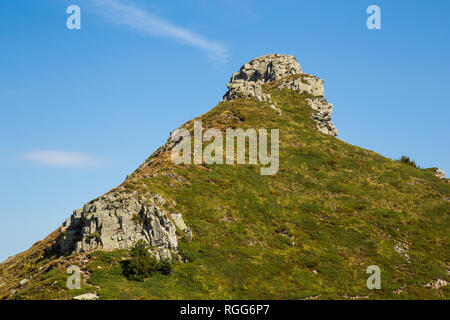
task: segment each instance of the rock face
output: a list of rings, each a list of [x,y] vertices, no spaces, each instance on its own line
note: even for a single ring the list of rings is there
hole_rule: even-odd
[[[224,97],[225,100],[231,100],[239,98],[249,98],[253,97],[259,100],[270,101],[270,95],[262,93],[261,85],[268,82],[274,81],[289,75],[301,74],[302,70],[296,59],[292,56],[277,54],[273,54],[256,58],[243,65],[239,71],[233,74],[228,85],[229,90]]]
[[[176,254],[178,245],[175,225],[169,217],[168,213],[162,208],[166,202],[164,198],[156,194],[149,200],[143,201],[130,197],[119,196],[114,194],[107,194],[87,204],[81,209],[75,210],[73,214],[63,225],[61,235],[56,242],[57,249],[60,253],[71,252],[87,252],[99,249],[110,250],[131,248],[138,240],[143,239],[151,246],[150,250],[156,258],[166,260],[172,259],[172,254]],[[185,232],[190,234],[190,229],[185,225],[180,214],[176,214],[176,223],[182,225]]]
[[[314,111],[312,115],[316,123],[318,130],[323,133],[328,135],[337,136],[337,130],[331,120],[331,114],[333,110],[333,105],[327,102],[327,100],[323,96],[319,96],[312,99],[307,99],[310,106]]]
[[[337,130],[331,121],[331,115],[333,107],[324,97],[323,80],[311,75],[303,74],[299,63],[293,56],[277,54],[272,54],[256,58],[245,64],[241,67],[239,71],[233,74],[227,86],[229,90],[224,96],[224,100],[228,101],[242,98],[245,99],[255,99],[259,101],[264,101],[271,102],[270,94],[265,92],[262,87],[267,82],[280,81],[276,88],[281,89],[286,88],[302,92],[309,93],[317,98],[310,99],[310,106],[314,110],[313,117],[317,124],[318,130],[325,134],[336,136]],[[270,106],[281,114],[281,110],[273,104]]]

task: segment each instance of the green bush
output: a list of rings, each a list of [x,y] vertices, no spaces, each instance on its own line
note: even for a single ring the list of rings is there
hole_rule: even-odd
[[[149,251],[149,247],[145,241],[141,239],[135,245],[132,249],[130,253],[131,259],[124,263],[124,274],[131,280],[142,281],[151,276],[156,272],[160,272],[165,275],[171,274],[172,270],[172,264],[168,261],[159,262],[156,258],[151,255]]]
[[[400,159],[397,160],[398,162],[410,165],[414,167],[418,168],[417,164],[413,161],[407,156],[403,155]]]
[[[170,275],[172,272],[172,266],[171,262],[168,261],[164,261],[160,263],[160,266],[158,270],[159,271],[164,275]]]

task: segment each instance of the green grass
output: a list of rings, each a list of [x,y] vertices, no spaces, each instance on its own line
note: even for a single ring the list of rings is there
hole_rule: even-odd
[[[280,129],[280,170],[276,176],[261,176],[259,165],[174,165],[168,161],[162,161],[156,165],[140,167],[124,184],[128,191],[144,195],[158,193],[170,200],[172,209],[182,213],[194,236],[193,241],[179,238],[179,252],[188,262],[174,264],[171,275],[155,274],[142,282],[129,280],[124,276],[122,262],[128,255],[127,251],[91,253],[86,270],[91,273],[84,290],[95,290],[102,299],[299,299],[314,296],[324,300],[358,296],[373,299],[449,299],[448,288],[430,289],[423,285],[437,279],[449,280],[449,230],[450,190],[448,182],[436,178],[432,172],[386,158],[374,152],[357,147],[316,131],[306,99],[310,96],[286,90],[268,89],[282,112],[282,116],[259,102],[246,100],[219,103],[217,107],[201,116],[204,128],[213,127],[224,129],[228,127]],[[382,269],[382,290],[367,290],[366,285],[366,267],[375,264]],[[409,261],[393,248],[400,242],[409,243]],[[25,289],[20,294],[20,298],[57,297]],[[182,178],[181,182],[162,175],[148,176],[153,172],[170,172]],[[75,294],[61,288],[60,298],[69,298]],[[37,282],[36,287],[56,277],[67,277],[59,274]],[[403,291],[398,296],[392,292],[400,287]],[[147,162],[154,161],[157,157],[150,157]],[[192,131],[192,121],[188,126]]]

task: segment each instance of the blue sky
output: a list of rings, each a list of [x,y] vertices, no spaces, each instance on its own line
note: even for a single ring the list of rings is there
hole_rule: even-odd
[[[296,55],[304,71],[325,79],[325,96],[335,107],[333,119],[342,140],[375,151],[393,159],[407,154],[423,167],[439,167],[450,173],[449,127],[450,75],[450,2],[445,0],[428,1],[334,0],[301,1],[209,0],[174,1],[112,0],[16,0],[0,2],[0,41],[0,260],[25,249],[57,228],[74,210],[117,185],[167,139],[169,132],[188,120],[209,110],[220,101],[232,73],[248,60],[271,52]],[[368,30],[366,8],[373,3],[381,7],[382,30]],[[66,8],[72,4],[80,5],[82,15],[81,30],[68,30]]]

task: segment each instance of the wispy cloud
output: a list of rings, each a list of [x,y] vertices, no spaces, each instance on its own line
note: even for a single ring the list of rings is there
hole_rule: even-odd
[[[41,164],[53,166],[72,167],[79,167],[96,166],[100,165],[104,163],[104,161],[98,158],[89,155],[84,153],[63,151],[59,150],[39,150],[30,152],[23,155],[24,159],[35,162]]]
[[[143,9],[137,7],[130,1],[125,2],[117,0],[89,0],[94,6],[94,12],[107,18],[110,22],[126,26],[138,31],[142,32],[147,35],[167,37],[205,51],[208,55],[210,59],[223,62],[227,60],[229,55],[228,49],[218,42],[212,41],[185,28],[178,26],[151,13]]]

